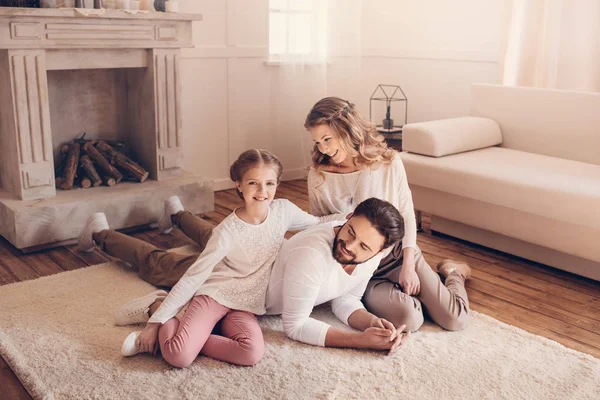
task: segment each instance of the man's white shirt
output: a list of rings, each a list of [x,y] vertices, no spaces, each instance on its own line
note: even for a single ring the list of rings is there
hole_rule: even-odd
[[[379,254],[362,264],[357,265],[352,274],[348,274],[334,258],[332,252],[335,236],[334,227],[343,225],[345,220],[320,224],[299,233],[284,243],[274,264],[269,283],[266,300],[266,314],[282,314],[284,331],[289,338],[314,345],[323,346],[329,325],[310,317],[312,310],[316,306],[332,300],[332,312],[347,325],[349,316],[357,310],[364,308],[361,299],[369,281],[384,255]]]

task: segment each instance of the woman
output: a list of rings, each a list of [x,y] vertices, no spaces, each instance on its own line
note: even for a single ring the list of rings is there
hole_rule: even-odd
[[[383,137],[372,124],[362,117],[353,104],[340,98],[328,97],[316,102],[306,118],[305,127],[311,134],[315,144],[312,153],[312,164],[308,177],[309,204],[311,213],[317,216],[348,212],[366,198],[375,197],[388,201],[397,207],[405,220],[405,235],[402,242],[383,260],[366,289],[363,301],[369,311],[392,322],[397,326],[406,324],[406,331],[417,331],[423,322],[423,305],[435,323],[449,330],[458,330],[466,326],[468,318],[468,301],[464,283],[471,275],[469,265],[449,260],[442,261],[436,270],[445,277],[445,286],[441,284],[440,278],[425,261],[416,243],[416,223],[413,203],[404,168],[399,154],[387,146]]]

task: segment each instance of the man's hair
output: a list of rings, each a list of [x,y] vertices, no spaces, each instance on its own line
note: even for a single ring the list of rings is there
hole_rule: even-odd
[[[360,203],[353,212],[353,216],[363,216],[385,237],[384,248],[395,245],[401,241],[404,235],[404,220],[397,208],[387,201],[372,197]]]

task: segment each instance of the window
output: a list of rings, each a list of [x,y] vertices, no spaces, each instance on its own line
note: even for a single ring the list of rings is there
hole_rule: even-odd
[[[324,61],[326,46],[325,25],[327,4],[327,0],[269,0],[269,60],[274,62],[297,61],[319,62]]]

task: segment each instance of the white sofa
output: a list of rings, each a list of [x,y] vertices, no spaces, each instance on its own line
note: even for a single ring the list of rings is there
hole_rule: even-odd
[[[416,209],[433,215],[431,229],[600,281],[600,94],[476,84],[472,88],[470,117],[411,124],[404,126],[402,159],[405,165]]]

